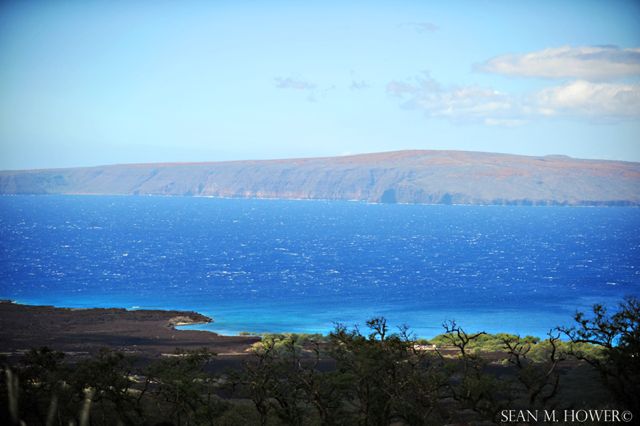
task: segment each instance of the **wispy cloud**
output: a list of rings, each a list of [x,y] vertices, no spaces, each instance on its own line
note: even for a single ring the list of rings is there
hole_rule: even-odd
[[[362,90],[370,88],[371,86],[368,82],[360,77],[357,72],[356,72],[352,70],[350,72],[350,78],[351,82],[349,85],[349,89],[354,90]]]
[[[586,120],[592,122],[612,122],[640,118],[640,84],[620,84],[591,82],[584,80],[575,81],[541,90],[525,96],[516,96],[493,89],[474,86],[458,86],[444,87],[426,74],[408,81],[392,81],[387,86],[387,93],[402,100],[402,107],[421,111],[429,118],[444,118],[457,122],[483,123],[487,125],[511,127],[522,125],[532,120],[561,117]]]
[[[312,90],[316,88],[315,84],[306,80],[289,77],[276,77],[275,79],[276,87],[282,89],[288,89],[304,91],[305,90]]]
[[[370,88],[370,86],[366,81],[362,80],[352,80],[351,84],[349,86],[351,90],[361,90]]]
[[[526,124],[528,120],[520,119],[512,119],[490,118],[485,118],[483,122],[486,125],[490,126],[511,127],[517,127]]]
[[[616,46],[597,46],[575,47],[566,46],[562,47],[552,48],[522,54],[512,54],[497,56],[475,67],[479,70],[485,72],[524,77],[563,78],[572,78],[590,80],[605,80],[640,74],[640,48],[632,48],[622,49]]]
[[[395,80],[388,83],[386,89],[387,93],[393,96],[400,97],[407,95],[412,95],[417,93],[420,91],[420,87],[424,84],[425,80],[417,79],[417,83],[409,83]]]
[[[420,77],[414,78],[412,82],[392,81],[387,85],[387,94],[404,99],[402,106],[406,108],[422,110],[428,117],[446,118],[456,121],[484,121],[488,119],[493,119],[492,124],[506,123],[510,120],[511,124],[521,118],[517,116],[519,107],[509,95],[493,89],[474,86],[462,86],[444,87],[426,74]]]
[[[410,28],[419,33],[429,33],[434,32],[439,30],[439,28],[436,24],[429,22],[406,22],[408,23],[403,23],[398,26],[402,27],[406,27]]]

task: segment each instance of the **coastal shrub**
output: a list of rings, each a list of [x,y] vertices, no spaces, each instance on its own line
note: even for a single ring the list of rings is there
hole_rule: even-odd
[[[241,367],[224,373],[214,373],[216,355],[206,349],[188,352],[180,351],[145,364],[118,352],[105,350],[90,356],[68,359],[64,354],[45,348],[33,349],[9,366],[8,359],[2,361],[0,423],[5,424],[74,424],[109,425],[117,424],[132,425],[170,424],[175,425],[303,425],[307,424],[340,425],[360,424],[433,425],[454,423],[495,422],[497,413],[504,408],[542,409],[588,403],[589,408],[617,406],[632,410],[640,392],[638,328],[640,304],[636,299],[628,299],[612,313],[597,305],[590,316],[577,314],[575,327],[559,329],[545,338],[507,334],[468,333],[455,322],[445,323],[444,333],[432,339],[416,339],[406,326],[392,333],[384,317],[368,319],[364,328],[339,325],[327,336],[291,333],[265,334]],[[562,384],[566,379],[595,389],[587,392],[588,400],[577,399],[580,389],[567,389]],[[597,372],[617,399],[602,391]]]
[[[126,356],[122,353],[104,349],[93,357],[80,361],[73,369],[69,379],[69,385],[75,399],[79,402],[85,400],[87,388],[91,390],[92,417],[109,418],[127,424],[132,424],[140,420],[142,414],[135,398],[131,391],[134,383],[132,379],[134,367],[132,358]]]
[[[487,420],[492,420],[500,408],[509,405],[512,392],[510,382],[503,382],[494,374],[488,371],[488,361],[479,355],[476,341],[487,334],[483,332],[469,334],[454,321],[449,321],[442,324],[445,331],[441,336],[440,345],[456,349],[457,357],[447,359],[445,365],[450,372],[452,378],[445,383],[446,393],[463,408],[468,409]]]
[[[68,417],[76,419],[78,412],[78,400],[73,393],[68,382],[72,376],[73,368],[65,362],[65,355],[61,352],[54,351],[46,347],[30,349],[12,370],[14,383],[13,395],[15,408],[20,419],[28,424],[44,424],[54,416]],[[5,366],[5,374],[11,370],[8,366]]]
[[[546,340],[541,343],[533,342],[529,339],[512,336],[504,337],[503,341],[508,361],[516,370],[515,380],[513,386],[522,401],[522,407],[529,409],[543,409],[555,398],[559,390],[560,378],[560,365],[566,359],[567,353],[563,350],[559,336],[554,334],[550,331]]]
[[[54,351],[46,347],[41,347],[29,350],[20,361],[16,374],[20,384],[20,407],[29,407],[22,415],[22,418],[33,418],[44,422],[47,416],[48,407],[40,402],[50,399],[55,395],[58,401],[62,398],[66,403],[60,404],[57,401],[56,405],[62,405],[61,410],[68,409],[70,396],[63,385],[70,375],[70,369],[64,363],[65,354],[61,352]]]
[[[328,342],[328,338],[320,334],[288,333],[265,333],[261,335],[261,340],[252,345],[253,351],[259,351],[264,349],[266,344],[267,345],[271,346],[274,351],[279,352],[286,351],[291,343],[299,351],[314,345]]]
[[[568,351],[570,355],[589,364],[598,371],[605,385],[618,399],[621,405],[635,413],[640,412],[640,299],[633,297],[629,297],[619,304],[616,311],[611,312],[601,304],[594,305],[590,317],[582,312],[577,312],[574,319],[577,324],[572,327],[559,327],[559,331],[570,340],[571,344]]]
[[[410,424],[424,424],[437,418],[437,402],[440,396],[439,392],[447,380],[446,370],[442,368],[441,359],[434,354],[416,350],[416,345],[406,327],[397,332],[389,334],[385,318],[377,317],[367,321],[368,334],[362,334],[358,328],[349,329],[339,324],[330,335],[331,356],[336,362],[336,374],[334,379],[342,394],[344,403],[349,407],[354,424],[389,424],[395,422]]]
[[[63,418],[78,424],[91,424],[107,425],[119,423],[130,424],[139,424],[142,420],[142,414],[130,393],[132,382],[129,377],[132,370],[130,360],[121,353],[105,350],[95,355],[78,361],[74,364],[65,363],[65,357],[63,353],[43,347],[31,350],[21,359],[16,368],[15,376],[19,383],[18,403],[20,419],[27,424],[53,424],[54,419],[58,424]]]
[[[501,333],[493,334],[485,333],[481,333],[473,339],[469,341],[466,347],[469,350],[483,352],[503,352],[505,349],[504,344],[504,340],[519,337],[513,334]],[[438,346],[453,346],[450,336],[446,334],[442,334],[428,340],[421,339],[417,342],[420,344],[432,344]],[[531,336],[525,336],[524,338],[520,338],[525,342],[530,343],[534,345],[540,342],[540,338]]]
[[[207,372],[207,367],[214,361],[215,354],[204,348],[196,351],[182,351],[178,350],[171,356],[158,360],[145,370],[146,385],[142,390],[149,394],[154,411],[164,420],[169,420],[177,425],[202,424],[215,424],[215,419],[227,410],[229,404],[218,397],[219,382],[217,377]]]
[[[299,392],[292,380],[296,377],[288,370],[289,363],[283,363],[284,354],[288,352],[296,357],[299,352],[292,337],[286,339],[284,335],[263,336],[261,341],[254,345],[254,358],[246,362],[242,371],[234,377],[233,381],[240,387],[240,396],[249,398],[252,402],[258,415],[260,425],[266,426],[270,413],[276,411],[279,418],[288,420],[292,424],[299,424],[302,416],[302,408],[300,403]],[[290,367],[294,369],[297,368],[294,361]]]

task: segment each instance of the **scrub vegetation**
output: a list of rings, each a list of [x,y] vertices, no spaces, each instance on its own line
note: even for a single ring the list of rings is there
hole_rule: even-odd
[[[110,349],[78,360],[44,347],[28,351],[16,361],[3,360],[0,423],[10,425],[341,425],[438,425],[454,423],[482,424],[496,422],[502,409],[542,410],[583,407],[628,410],[640,416],[640,300],[629,297],[613,313],[596,304],[590,314],[576,313],[574,326],[553,330],[544,338],[506,334],[469,333],[453,321],[444,324],[444,333],[431,340],[416,339],[407,327],[391,331],[385,318],[371,318],[363,330],[339,325],[327,336],[300,334],[266,334],[245,357],[240,367],[223,372],[215,371],[216,355],[206,349],[177,353],[149,362]]]

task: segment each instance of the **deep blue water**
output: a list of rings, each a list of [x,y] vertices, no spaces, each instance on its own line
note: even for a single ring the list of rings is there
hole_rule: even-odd
[[[640,295],[640,208],[612,208],[506,207],[395,205],[376,205],[348,202],[254,200],[197,198],[76,196],[0,196],[0,297],[25,303],[75,307],[169,308],[197,310],[216,319],[209,329],[224,333],[278,331],[327,332],[335,321],[349,324],[360,323],[374,315],[384,315],[394,324],[408,323],[418,335],[428,337],[440,333],[443,320],[454,319],[469,330],[501,331],[540,335],[557,325],[570,323],[575,309],[588,309],[592,303],[616,304],[624,295]]]

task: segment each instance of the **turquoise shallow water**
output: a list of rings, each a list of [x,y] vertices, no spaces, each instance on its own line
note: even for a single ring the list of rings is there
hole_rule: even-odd
[[[0,297],[28,303],[76,307],[103,307],[193,309],[214,317],[215,322],[203,328],[225,333],[252,332],[327,332],[335,322],[360,323],[373,315],[384,315],[394,324],[408,323],[417,334],[426,337],[440,333],[443,320],[455,319],[467,329],[542,335],[553,326],[569,323],[576,309],[587,309],[593,303],[614,304],[626,295],[640,295],[640,208],[489,207],[461,206],[381,205],[345,202],[146,197],[36,196],[0,196]]]

